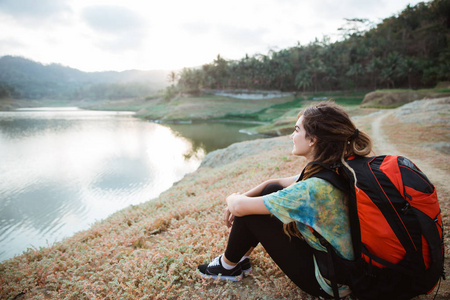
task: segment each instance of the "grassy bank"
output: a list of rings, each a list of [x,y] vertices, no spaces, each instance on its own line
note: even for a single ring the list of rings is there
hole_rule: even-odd
[[[91,229],[79,233],[61,242],[42,249],[30,249],[23,254],[0,264],[0,299],[312,299],[293,285],[270,259],[261,247],[257,247],[252,259],[254,270],[251,276],[238,283],[211,282],[200,279],[195,272],[197,265],[207,262],[224,251],[229,230],[221,222],[226,196],[234,192],[242,192],[269,178],[286,176],[299,173],[305,161],[291,155],[292,143],[286,136],[234,144],[226,149],[211,153],[196,172],[189,175],[154,200],[119,211],[107,219],[93,225]],[[416,134],[420,131],[429,138],[425,143],[438,139],[445,141],[448,134],[448,110],[441,113],[445,125],[425,126],[418,124],[402,125],[405,130],[400,134],[397,129],[403,123],[400,119],[388,118],[384,126],[393,144],[398,142],[403,152],[419,164],[425,160],[437,168],[448,159],[448,155],[437,152],[425,157],[422,153],[432,153],[423,148],[423,136]],[[367,116],[355,119],[359,128],[369,131],[373,111],[353,106],[348,108],[353,115],[359,112]],[[448,228],[449,195],[445,194],[440,199],[444,217],[444,226]],[[444,285],[436,299],[447,299],[450,295],[449,288]]]
[[[169,100],[162,97],[153,97],[143,100],[111,101],[88,107],[92,109],[107,110],[129,110],[136,111],[138,117],[150,120],[157,120],[163,122],[218,120],[252,121],[265,124],[248,129],[250,132],[276,136],[284,135],[292,129],[292,123],[301,107],[315,101],[331,99],[342,105],[356,109],[363,100],[365,93],[333,92],[326,93],[308,93],[276,98],[252,100],[205,94],[200,96],[184,95],[178,95]]]
[[[221,222],[225,196],[233,192],[244,191],[268,178],[291,175],[299,172],[304,165],[303,160],[292,156],[290,152],[292,145],[287,136],[235,144],[226,149],[211,153],[197,171],[189,175],[155,200],[125,209],[100,222],[93,225],[91,229],[76,234],[72,237],[47,248],[29,250],[24,254],[0,264],[0,298],[5,299],[174,299],[312,299],[294,286],[270,259],[261,247],[257,247],[252,259],[254,267],[254,273],[239,283],[210,282],[200,279],[195,272],[196,266],[209,260],[225,249],[228,230]],[[444,224],[448,226],[448,194],[440,198],[444,216]],[[357,119],[358,127],[370,130],[370,120],[373,115]],[[404,148],[411,153],[422,153],[420,141],[415,141],[410,147]],[[445,299],[450,295],[448,287],[442,286],[437,299]],[[438,164],[446,157],[435,153],[440,158],[430,157]],[[406,131],[402,136],[409,135],[411,139],[417,137]],[[384,127],[389,129],[391,119]],[[389,131],[395,139],[397,133]],[[434,129],[428,126],[426,131]],[[416,158],[419,164],[422,159]]]

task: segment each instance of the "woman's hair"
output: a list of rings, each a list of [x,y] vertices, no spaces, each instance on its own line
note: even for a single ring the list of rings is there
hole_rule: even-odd
[[[326,101],[306,108],[298,114],[298,118],[303,117],[303,126],[306,132],[305,138],[315,139],[314,150],[314,161],[320,162],[331,166],[336,163],[340,163],[346,166],[352,172],[356,185],[356,177],[352,168],[346,163],[345,159],[353,155],[360,156],[368,156],[372,150],[372,143],[371,139],[365,132],[358,130],[344,109],[333,102]],[[312,164],[305,167],[303,180],[308,178],[321,170],[322,166],[316,164]],[[301,238],[302,237],[294,222],[284,225],[284,232],[290,236],[293,235]]]
[[[314,160],[322,163],[331,165],[337,163],[341,163],[351,170],[344,159],[354,155],[361,156],[368,156],[372,150],[372,143],[371,139],[365,132],[358,130],[344,109],[333,102],[326,101],[316,104],[305,109],[299,113],[298,118],[303,115],[303,124],[306,134],[306,138],[315,139]],[[316,165],[309,165],[305,170],[304,179],[308,178],[320,170],[320,166]]]

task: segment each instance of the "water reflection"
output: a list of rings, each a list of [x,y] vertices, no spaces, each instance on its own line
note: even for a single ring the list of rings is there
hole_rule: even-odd
[[[194,150],[201,148],[205,150],[208,153],[214,150],[224,148],[233,143],[244,141],[251,139],[261,138],[261,135],[250,136],[239,132],[246,127],[256,126],[255,124],[247,123],[229,122],[223,121],[225,122],[209,122],[203,123],[181,124],[174,124],[168,125],[181,136],[191,140]]]
[[[144,202],[156,197],[186,174],[195,170],[207,152],[228,146],[232,143],[255,138],[238,132],[246,125],[229,123],[183,124],[161,125],[143,121],[133,117],[132,113],[84,111],[76,108],[66,109],[42,109],[36,110],[8,112],[0,112],[0,156],[2,160],[0,167],[0,261],[20,253],[30,247],[42,247],[71,235],[75,232],[86,229],[93,223],[127,206]]]
[[[85,229],[91,224],[131,204],[137,204],[158,196],[163,191],[182,178],[186,173],[195,171],[206,152],[200,148],[193,150],[191,142],[174,133],[170,128],[136,119],[130,113],[100,112],[82,111],[75,109],[56,111],[47,110],[28,112],[0,112],[0,155],[3,159],[0,168],[0,260],[6,259],[32,246],[36,247],[45,246],[72,234],[77,231]]]

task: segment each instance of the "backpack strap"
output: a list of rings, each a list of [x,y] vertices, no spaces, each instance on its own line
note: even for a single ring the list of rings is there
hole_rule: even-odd
[[[340,190],[345,193],[351,194],[352,189],[354,193],[353,185],[349,184],[347,180],[342,176],[335,171],[341,169],[345,166],[341,163],[337,163],[329,165],[320,162],[314,161],[307,164],[307,166],[314,164],[320,165],[324,168],[311,176],[322,179],[327,181]],[[327,259],[326,266],[327,264],[328,279],[330,280],[333,293],[335,300],[340,300],[339,293],[337,282],[337,277],[336,262],[338,258],[336,252],[331,244],[321,235],[317,231],[310,227],[314,235],[327,250],[327,254],[326,255]],[[297,181],[301,181],[304,176],[305,167]]]
[[[307,166],[315,164],[322,166],[323,169],[311,176],[323,179],[327,181],[340,190],[344,192],[348,192],[348,184],[346,180],[335,171],[343,167],[342,163],[336,163],[330,165],[315,161],[314,161],[307,164],[307,165],[303,170],[300,176],[297,181],[301,181],[303,179],[305,170]]]
[[[337,255],[333,247],[323,236],[319,234],[316,230],[312,229],[313,230],[313,234],[318,238],[320,242],[327,250],[327,255],[326,253],[327,261],[327,267],[328,275],[331,285],[334,297],[335,300],[340,300],[338,287],[337,283],[337,279],[336,264]]]
[[[348,200],[349,218],[353,249],[356,255],[362,251],[361,237],[360,226],[357,209],[357,205],[354,176],[353,173],[346,167],[342,163],[338,162],[331,164],[326,164],[316,161],[308,163],[297,181],[301,181],[303,179],[305,170],[307,166],[315,164],[322,166],[323,170],[311,176],[323,179],[329,182],[337,188],[348,194]],[[335,171],[338,170],[339,174]]]

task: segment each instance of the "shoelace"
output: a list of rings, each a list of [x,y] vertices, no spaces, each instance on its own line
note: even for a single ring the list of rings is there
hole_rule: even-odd
[[[220,265],[220,260],[221,256],[219,256],[213,259],[213,261],[207,266],[216,266]]]

